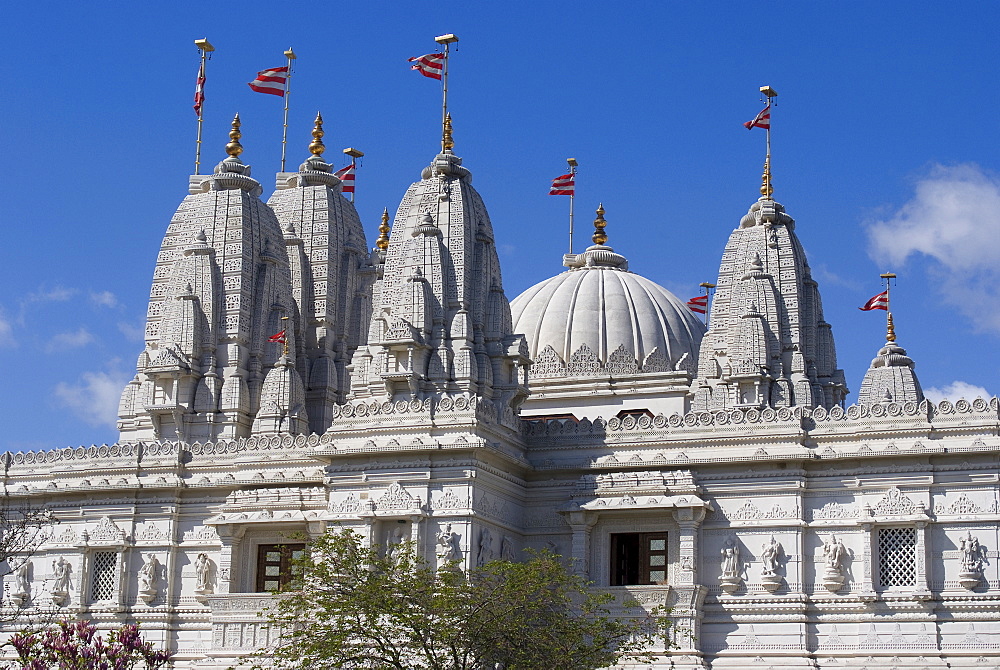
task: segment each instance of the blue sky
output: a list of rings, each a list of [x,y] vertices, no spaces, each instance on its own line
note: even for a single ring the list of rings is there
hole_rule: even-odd
[[[888,269],[900,274],[893,301],[899,339],[916,361],[923,386],[963,394],[1000,391],[1000,196],[996,41],[1000,4],[985,2],[636,2],[355,3],[13,3],[0,29],[8,73],[0,107],[0,179],[3,186],[0,315],[0,356],[6,379],[0,387],[0,448],[13,451],[115,441],[112,417],[121,386],[134,372],[153,267],[160,240],[192,173],[196,124],[191,104],[198,61],[193,39],[207,36],[216,47],[206,85],[204,166],[221,161],[229,120],[242,113],[244,157],[269,195],[280,158],[281,98],[254,93],[245,85],[259,69],[282,65],[289,45],[300,55],[292,84],[289,164],[303,160],[315,111],[325,114],[329,157],[350,145],[367,152],[358,175],[357,204],[372,243],[383,206],[391,210],[437,149],[440,107],[437,83],[410,71],[405,59],[434,50],[433,36],[451,31],[461,36],[451,69],[456,150],[471,170],[493,219],[509,298],[557,272],[567,244],[566,198],[546,196],[549,179],[563,172],[567,156],[579,159],[577,247],[589,237],[592,212],[603,201],[611,245],[630,259],[631,268],[686,298],[716,276],[724,241],[757,196],[765,134],[741,127],[760,110],[758,87],[768,83],[780,93],[773,119],[774,196],[796,220],[836,338],[839,359],[854,392],[884,335],[884,315],[856,309],[879,289],[878,273]]]

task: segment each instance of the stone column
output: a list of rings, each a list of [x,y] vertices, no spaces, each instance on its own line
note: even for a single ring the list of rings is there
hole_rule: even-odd
[[[580,510],[566,513],[566,520],[572,531],[571,557],[573,561],[573,572],[585,578],[590,579],[590,533],[597,520],[596,513]]]

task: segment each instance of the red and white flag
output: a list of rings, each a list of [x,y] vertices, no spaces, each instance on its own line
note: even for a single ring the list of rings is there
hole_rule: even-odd
[[[858,308],[863,311],[880,310],[888,310],[888,290],[874,296],[866,302],[865,306]]]
[[[575,189],[575,173],[569,173],[558,177],[553,180],[550,189],[549,195],[568,195],[573,196]]]
[[[286,330],[284,329],[277,334],[272,335],[268,338],[268,342],[284,344],[286,343]]]
[[[205,98],[204,94],[205,74],[205,64],[203,60],[200,66],[197,81],[193,108],[200,119],[201,119],[203,103]]]
[[[288,76],[288,66],[268,69],[258,72],[256,79],[247,84],[253,90],[257,92],[281,96],[285,95]]]
[[[356,164],[352,162],[351,164],[335,172],[334,175],[342,181],[342,193],[355,193],[355,174]]]
[[[743,124],[748,130],[757,127],[768,130],[770,127],[770,104],[768,104],[754,119]]]
[[[707,310],[708,296],[704,295],[691,298],[686,304],[691,310],[693,312],[700,314],[705,314]]]
[[[408,61],[414,63],[410,69],[420,72],[423,76],[440,80],[442,79],[444,60],[445,55],[442,53],[434,53],[416,57],[409,58]]]

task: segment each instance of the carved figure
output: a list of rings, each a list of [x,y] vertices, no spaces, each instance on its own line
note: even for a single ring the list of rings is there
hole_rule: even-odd
[[[211,592],[212,588],[210,581],[211,562],[206,553],[199,553],[194,564],[196,576],[196,592],[201,593]]]
[[[823,550],[826,566],[827,573],[841,574],[842,568],[842,563],[846,554],[846,548],[841,541],[837,540],[833,535],[824,545]]]
[[[515,552],[512,539],[510,536],[504,535],[501,542],[501,559],[507,561],[515,561]]]
[[[461,551],[458,542],[458,535],[451,531],[452,527],[449,523],[445,529],[437,534],[437,556],[440,564],[450,561],[456,561],[461,559]]]
[[[778,562],[782,553],[783,549],[780,543],[772,536],[770,542],[762,545],[761,561],[762,565],[762,576],[767,577],[775,577],[778,566]]]
[[[480,537],[479,542],[477,558],[477,566],[481,566],[493,559],[493,553],[492,546],[493,542],[492,535],[488,528],[483,528],[480,533]]]
[[[727,538],[721,553],[723,557],[722,562],[722,578],[739,578],[739,567],[740,549],[734,537]]]
[[[986,557],[983,549],[979,542],[977,537],[972,536],[970,531],[966,537],[960,539],[960,549],[962,553],[962,571],[968,573],[977,573],[981,574]]]
[[[150,593],[156,591],[156,582],[160,564],[158,560],[155,556],[150,556],[147,561],[140,569],[138,573],[139,585],[140,592]]]
[[[24,597],[28,595],[30,589],[30,585],[28,575],[30,567],[30,563],[26,561],[14,571],[14,580],[12,594]]]
[[[402,544],[404,540],[404,533],[401,525],[396,525],[387,541],[386,558],[393,560],[398,558],[402,550]]]
[[[54,582],[52,592],[59,594],[66,594],[70,589],[70,578],[71,568],[70,564],[64,557],[60,556],[53,564]]]

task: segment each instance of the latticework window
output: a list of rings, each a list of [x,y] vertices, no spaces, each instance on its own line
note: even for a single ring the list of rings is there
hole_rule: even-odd
[[[888,587],[914,586],[916,581],[916,529],[899,527],[879,528],[878,535],[879,565],[879,577],[881,586]]]
[[[117,552],[109,551],[100,551],[92,554],[91,571],[92,576],[91,583],[91,600],[96,601],[107,601],[113,599],[115,591],[117,559]]]

